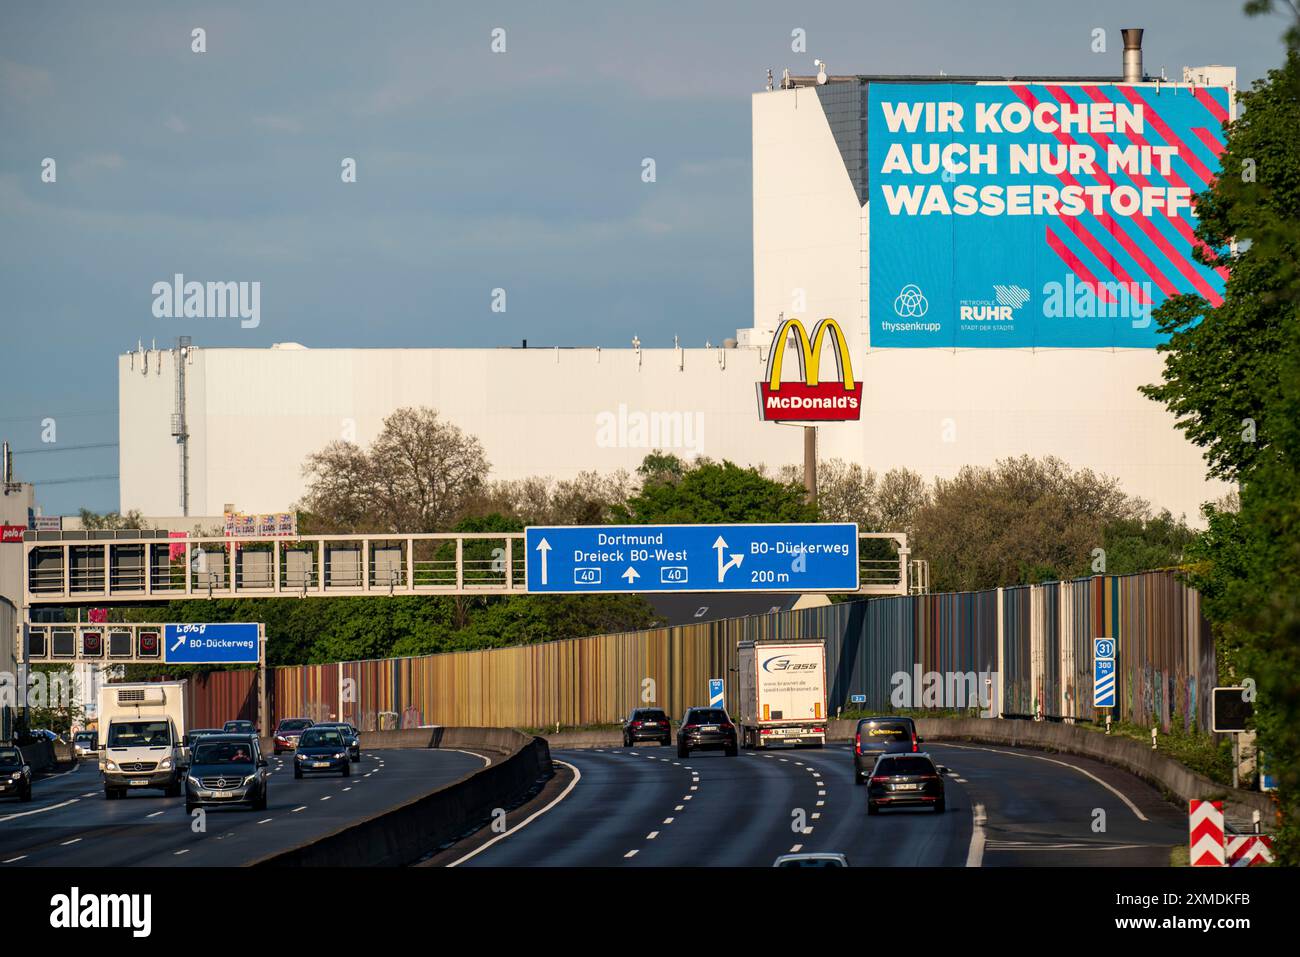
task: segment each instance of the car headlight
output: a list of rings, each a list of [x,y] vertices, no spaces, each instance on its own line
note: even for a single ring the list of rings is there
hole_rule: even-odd
[[[248,786],[252,784],[256,779],[257,776],[255,772],[254,774],[251,774],[244,778],[243,782],[243,786]]]
[[[105,763],[105,769],[109,771],[117,771],[118,769],[117,765],[111,760],[107,760]]]
[[[308,755],[307,755],[299,751],[295,756],[296,760],[302,761],[307,759]]]
[[[23,775],[22,771],[14,771],[11,776],[11,780],[18,781],[22,779]]]
[[[333,755],[335,759],[342,759],[346,757],[346,752],[339,752]]]
[[[172,757],[168,757],[163,759],[159,766],[159,770],[170,770],[172,766]]]

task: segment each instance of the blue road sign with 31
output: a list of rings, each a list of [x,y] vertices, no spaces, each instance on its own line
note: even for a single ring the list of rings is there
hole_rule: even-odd
[[[1113,638],[1094,638],[1094,707],[1114,708],[1116,704],[1116,676],[1115,643]]]
[[[527,590],[535,593],[769,591],[855,591],[859,588],[857,524],[847,523],[811,523],[807,524],[769,524],[529,527],[525,534]]]

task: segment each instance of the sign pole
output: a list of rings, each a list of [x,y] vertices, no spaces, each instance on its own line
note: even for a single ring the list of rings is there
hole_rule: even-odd
[[[267,686],[266,647],[265,623],[259,623],[258,628],[259,648],[258,687],[259,691],[258,710],[258,728],[259,736],[266,736],[269,726],[269,690]]]
[[[806,424],[803,428],[804,436],[804,482],[807,494],[808,503],[815,506],[817,502],[818,491],[817,474],[817,455],[816,426]]]

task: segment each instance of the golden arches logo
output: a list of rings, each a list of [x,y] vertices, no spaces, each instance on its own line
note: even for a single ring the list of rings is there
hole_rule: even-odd
[[[853,378],[849,345],[840,325],[828,316],[817,323],[810,338],[802,322],[796,319],[785,319],[776,331],[768,358],[767,381],[759,384],[760,411],[764,419],[776,421],[833,421],[860,419],[862,385]],[[820,364],[824,341],[829,335],[840,379],[823,383],[820,378]],[[800,381],[783,382],[783,362],[790,337],[793,337],[800,371]]]

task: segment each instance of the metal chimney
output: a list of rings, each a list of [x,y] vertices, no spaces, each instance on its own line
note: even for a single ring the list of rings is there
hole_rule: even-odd
[[[1127,83],[1140,83],[1144,78],[1142,48],[1143,29],[1132,28],[1121,30],[1124,43],[1123,62],[1123,81]]]

